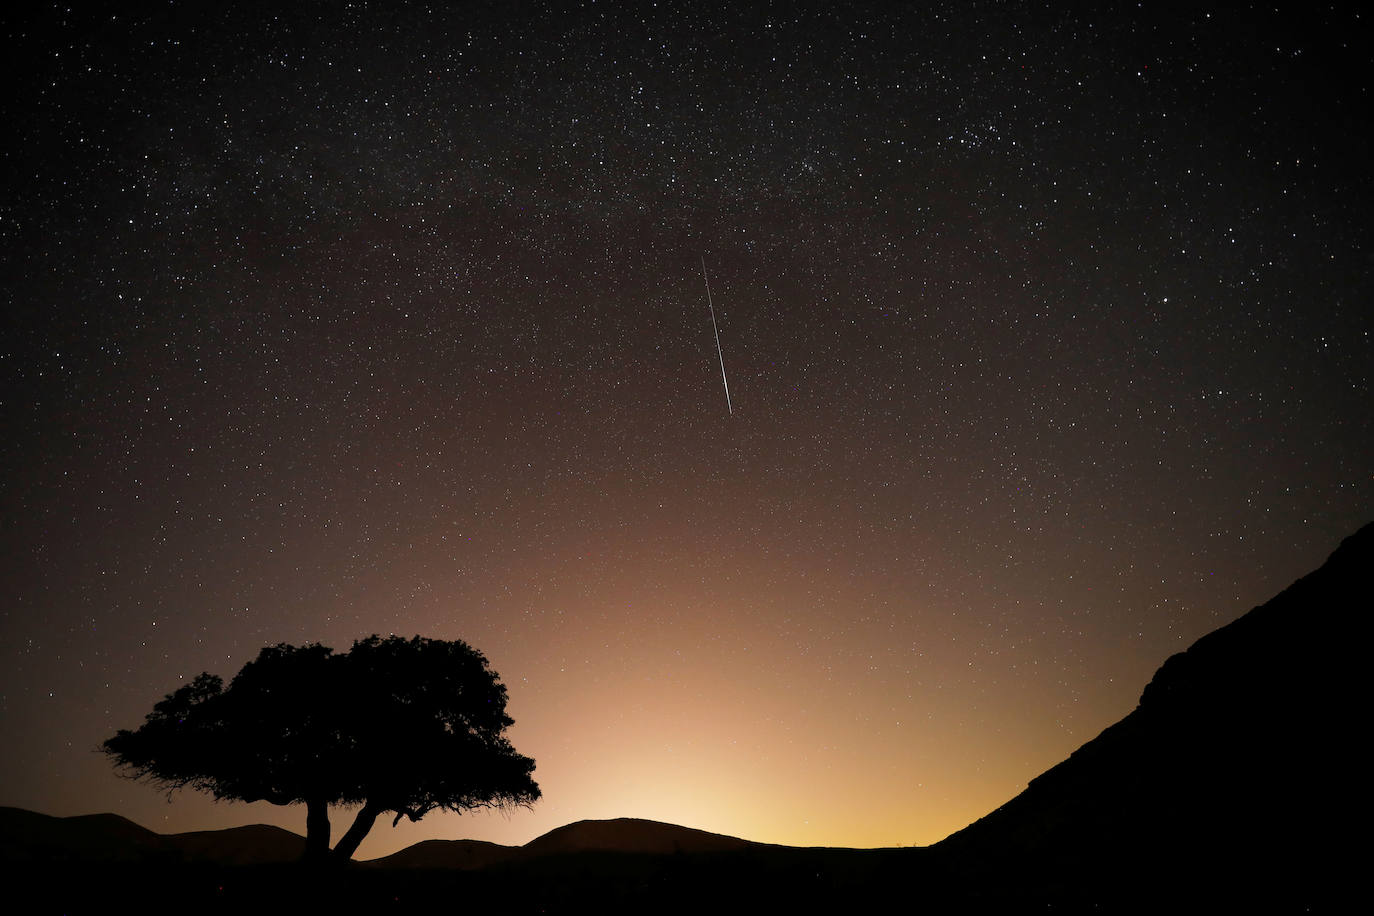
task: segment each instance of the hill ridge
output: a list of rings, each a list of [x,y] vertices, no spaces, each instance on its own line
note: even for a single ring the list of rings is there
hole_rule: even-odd
[[[971,879],[993,872],[1032,881],[1037,873],[1075,874],[1102,887],[1131,883],[1150,873],[1172,888],[1234,886],[1260,875],[1329,873],[1353,854],[1340,846],[1356,777],[1358,702],[1366,690],[1355,681],[1362,668],[1370,598],[1366,571],[1374,567],[1374,523],[1346,538],[1321,566],[1240,617],[1202,636],[1157,668],[1134,710],[1029,782],[1019,795],[931,847]]]

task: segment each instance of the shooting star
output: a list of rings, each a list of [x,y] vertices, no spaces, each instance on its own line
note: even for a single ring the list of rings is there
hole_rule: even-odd
[[[703,254],[702,259],[703,277],[705,281],[708,298],[708,305],[710,309],[714,333],[721,365],[722,377],[727,404],[727,410],[732,417],[733,412],[725,370],[718,328],[716,321],[705,263]]]

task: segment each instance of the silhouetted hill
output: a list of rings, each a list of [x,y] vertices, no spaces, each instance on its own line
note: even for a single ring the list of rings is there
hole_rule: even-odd
[[[621,818],[602,820],[584,820],[557,828],[518,848],[471,840],[434,840],[421,842],[389,856],[366,861],[366,865],[392,868],[447,868],[476,869],[499,863],[525,861],[541,857],[578,853],[659,854],[726,852],[767,846],[737,838],[650,820]]]
[[[1137,709],[1036,779],[1016,798],[932,848],[969,879],[995,874],[1003,886],[1037,886],[1052,895],[1123,900],[1122,892],[1178,900],[1206,896],[1235,901],[1240,894],[1267,907],[1297,907],[1327,899],[1333,887],[1351,879],[1347,828],[1364,823],[1355,740],[1364,718],[1362,676],[1374,564],[1374,524],[1348,538],[1320,569],[1302,578],[1267,603],[1202,638],[1165,662],[1145,689]]]
[[[304,855],[305,837],[280,827],[260,824],[216,830],[189,832],[165,836],[167,842],[178,850],[187,862],[211,862],[230,865],[245,865],[292,862],[299,860]]]
[[[761,845],[737,838],[650,820],[626,818],[603,820],[584,820],[557,828],[531,841],[522,848],[526,853],[543,855],[587,851],[607,851],[631,853],[719,852],[745,849]]]
[[[458,905],[471,910],[510,913],[641,913],[757,912],[824,913],[843,911],[852,900],[885,900],[885,889],[905,885],[925,850],[851,850],[774,846],[653,821],[630,819],[577,822],[550,832],[519,848],[475,841],[424,841],[390,856],[339,869],[316,869],[295,862],[304,839],[280,828],[260,826],[162,836],[112,815],[60,819],[18,809],[0,809],[0,876],[9,886],[42,890],[45,913],[104,911],[116,899],[147,913],[228,913],[426,911]]]
[[[301,858],[305,838],[276,826],[259,825],[167,835],[159,834],[112,813],[59,818],[16,808],[4,807],[0,809],[0,860],[84,863],[177,863],[210,863],[238,865],[292,862]]]
[[[437,869],[452,868],[467,870],[481,868],[500,862],[508,861],[520,854],[521,848],[474,840],[427,840],[415,844],[388,856],[367,860],[362,864],[384,868],[425,869]]]
[[[160,835],[117,815],[105,814],[60,818],[16,808],[0,808],[0,858],[11,861],[32,860],[102,862],[155,861],[244,865],[295,862],[303,855],[304,837],[271,824]],[[496,863],[573,853],[598,852],[637,854],[670,854],[684,852],[725,852],[753,848],[770,848],[765,844],[650,820],[624,818],[604,820],[585,820],[554,829],[519,848],[475,840],[428,840],[365,864],[386,868],[480,868]]]
[[[0,858],[8,861],[133,862],[167,857],[171,852],[164,837],[115,814],[99,814],[60,818],[12,807],[0,807]]]

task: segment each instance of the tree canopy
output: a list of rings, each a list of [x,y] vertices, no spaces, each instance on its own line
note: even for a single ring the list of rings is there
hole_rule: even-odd
[[[541,794],[532,777],[534,761],[517,753],[503,733],[514,722],[506,713],[507,692],[483,655],[463,642],[373,635],[341,655],[320,644],[267,646],[225,686],[219,677],[204,673],[158,702],[139,729],[120,731],[101,746],[119,769],[173,792],[183,787],[208,792],[218,799],[307,805],[307,857],[324,857],[329,847],[328,805],[361,805],[352,825],[334,848],[334,856],[348,860],[380,814],[389,812],[416,821],[435,809],[459,812],[475,808],[531,805]]]

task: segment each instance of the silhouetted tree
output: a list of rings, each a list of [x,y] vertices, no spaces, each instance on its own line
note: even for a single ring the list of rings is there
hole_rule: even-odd
[[[349,860],[380,814],[394,811],[393,827],[404,816],[415,822],[434,809],[456,811],[532,804],[541,794],[531,775],[535,761],[517,753],[503,733],[514,722],[505,712],[507,693],[482,654],[461,641],[373,636],[357,642],[346,655],[316,644],[297,647],[284,644],[265,648],[225,688],[220,678],[205,672],[158,703],[138,730],[119,730],[101,749],[134,778],[148,779],[171,793],[183,787],[209,792],[219,799],[307,805],[307,858],[322,859],[329,851],[328,805],[360,805],[353,822],[334,848],[335,858]]]

